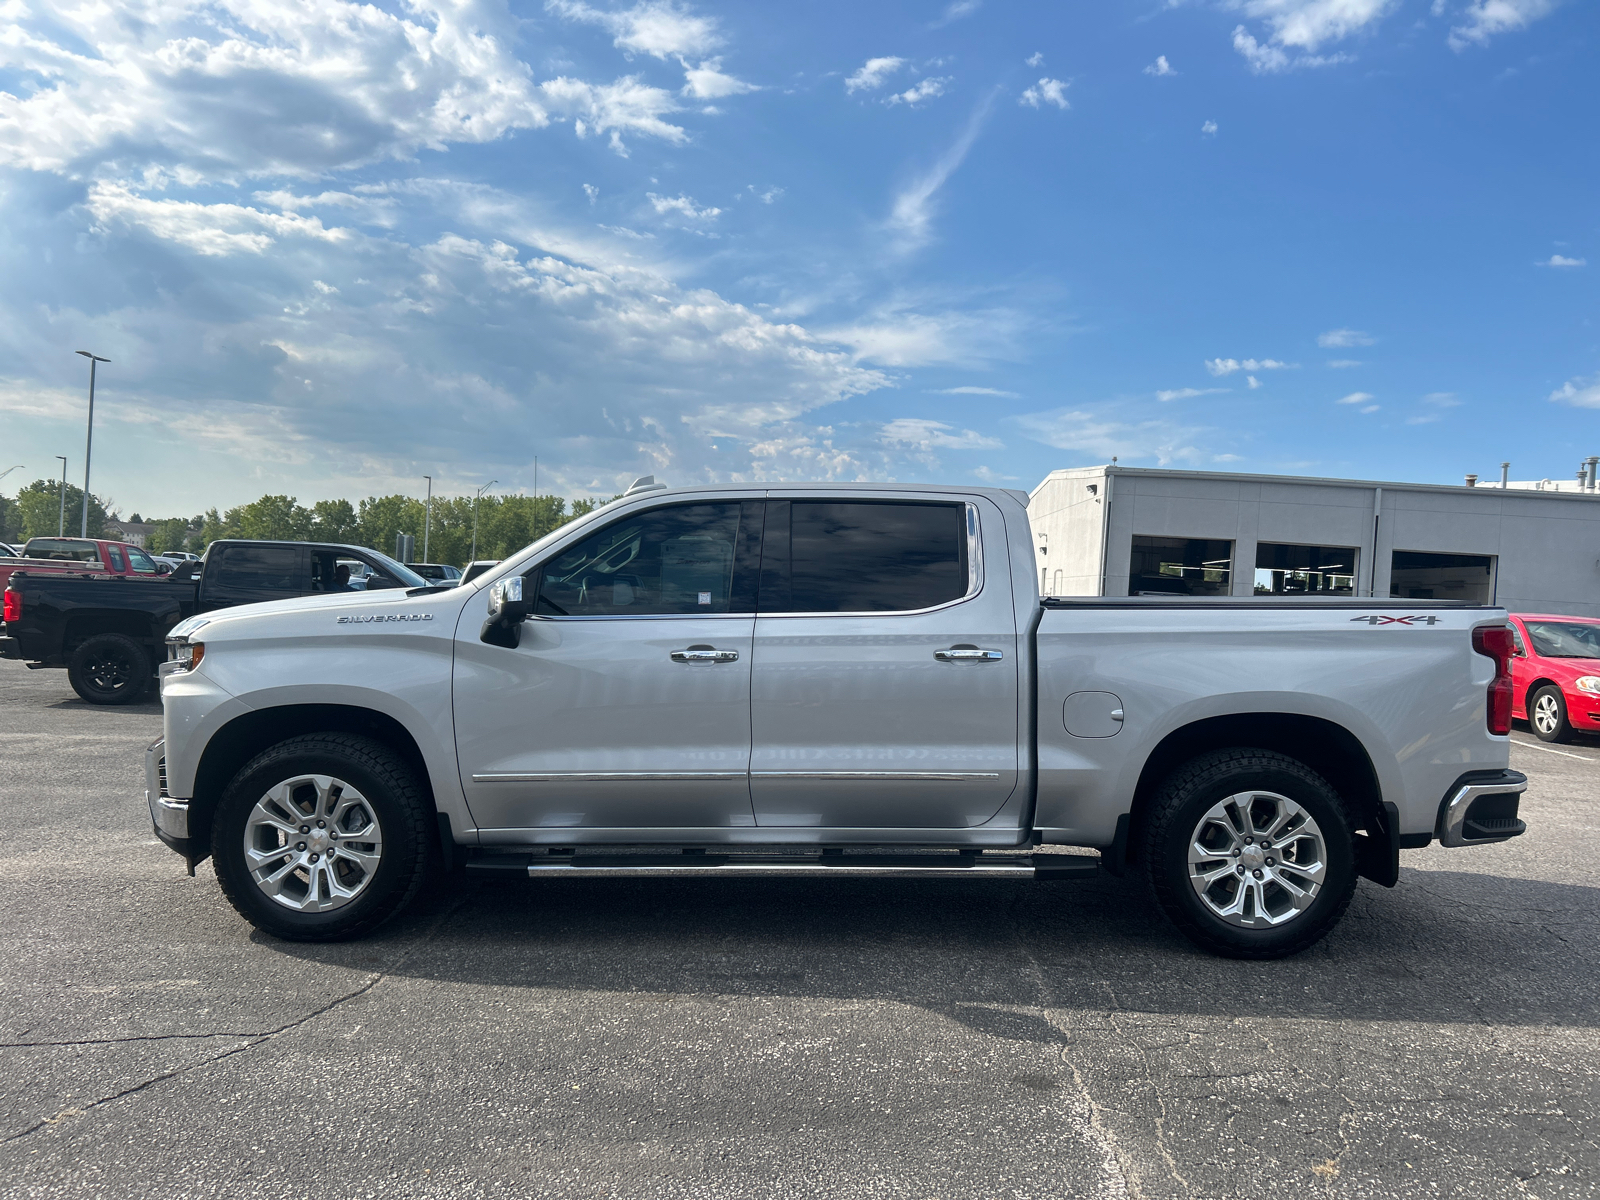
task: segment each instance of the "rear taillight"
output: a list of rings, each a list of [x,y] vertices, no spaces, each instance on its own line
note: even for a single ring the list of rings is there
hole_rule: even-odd
[[[1509,626],[1480,626],[1472,631],[1473,648],[1478,653],[1493,659],[1496,665],[1495,675],[1487,691],[1487,728],[1491,734],[1505,735],[1510,733],[1513,692],[1511,664],[1514,653],[1513,635]]]
[[[8,587],[3,594],[3,622],[20,622],[22,615],[22,596]]]

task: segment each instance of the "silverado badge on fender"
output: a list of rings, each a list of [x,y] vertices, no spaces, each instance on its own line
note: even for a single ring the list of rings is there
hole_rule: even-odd
[[[425,621],[431,621],[434,616],[430,613],[422,614],[371,614],[337,617],[337,623],[344,624],[360,624],[394,622]]]

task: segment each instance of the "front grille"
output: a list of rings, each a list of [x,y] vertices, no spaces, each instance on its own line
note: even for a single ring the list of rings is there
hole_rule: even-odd
[[[164,755],[158,759],[157,768],[157,778],[159,789],[159,797],[164,798],[170,798],[168,788],[166,760]]]

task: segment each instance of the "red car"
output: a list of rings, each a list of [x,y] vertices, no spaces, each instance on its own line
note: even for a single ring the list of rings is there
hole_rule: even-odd
[[[1537,737],[1546,742],[1566,742],[1574,731],[1600,732],[1600,620],[1557,615],[1511,614],[1517,656],[1513,660],[1513,717],[1526,719]]]

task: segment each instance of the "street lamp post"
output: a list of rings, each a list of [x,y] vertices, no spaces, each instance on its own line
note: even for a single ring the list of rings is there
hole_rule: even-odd
[[[476,554],[478,511],[478,503],[483,492],[496,484],[498,480],[492,480],[477,489],[474,500],[473,511],[473,524],[472,549],[469,559],[469,563],[476,560]]]
[[[425,476],[428,485],[425,512],[425,533],[423,563],[431,562],[429,555],[429,537],[431,526],[431,476]]]
[[[63,470],[60,488],[60,499],[58,519],[58,538],[64,536],[64,506],[67,466],[67,457],[56,456],[63,464]]]
[[[89,508],[89,494],[92,441],[92,430],[96,369],[99,362],[110,362],[110,360],[96,355],[88,351],[80,350],[75,352],[91,360],[91,377],[89,391],[89,406],[88,413],[82,517],[80,536],[86,539]]]

